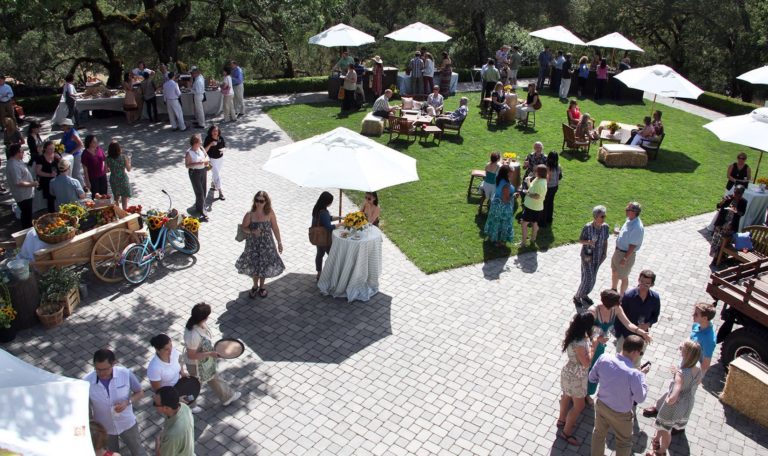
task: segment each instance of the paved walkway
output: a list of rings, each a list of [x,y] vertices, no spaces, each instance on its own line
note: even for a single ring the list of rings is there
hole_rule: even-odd
[[[299,188],[260,169],[272,149],[291,140],[255,106],[265,100],[247,100],[251,114],[238,124],[222,126],[229,147],[225,155],[224,182],[227,201],[214,201],[209,222],[201,228],[201,251],[193,258],[172,254],[141,287],[107,286],[92,281],[85,303],[58,329],[24,331],[6,349],[32,364],[77,378],[90,371],[90,358],[96,349],[109,344],[116,352],[121,363],[135,370],[147,388],[146,366],[152,355],[149,338],[164,331],[179,345],[191,305],[204,300],[213,306],[211,326],[223,335],[243,339],[248,349],[241,359],[220,362],[223,378],[244,393],[240,401],[222,409],[208,387],[203,389],[203,412],[196,415],[197,455],[368,455],[533,455],[588,454],[593,420],[587,408],[575,434],[585,444],[575,448],[556,438],[560,370],[565,361],[559,346],[574,309],[570,299],[579,281],[578,245],[571,245],[428,275],[422,273],[386,238],[383,245],[384,262],[380,293],[367,303],[349,303],[320,296],[314,284],[313,249],[305,235],[311,210],[320,190]],[[708,244],[701,231],[710,218],[709,214],[649,228],[634,273],[647,266],[659,274],[656,287],[662,297],[662,315],[645,358],[654,362],[649,379],[651,399],[662,395],[669,379],[668,367],[676,360],[677,346],[689,333],[692,303],[708,299],[703,290],[708,276]],[[105,140],[118,134],[136,162],[131,178],[143,207],[167,207],[161,188],[169,191],[179,209],[191,205],[194,197],[182,163],[189,133],[172,133],[167,125],[112,126],[117,118],[93,121],[86,126]],[[721,365],[715,364],[698,394],[688,433],[675,438],[671,454],[767,454],[768,432],[717,401],[725,374]],[[285,274],[268,282],[269,298],[249,300],[250,279],[237,274],[233,265],[244,247],[235,241],[235,227],[249,207],[255,190],[268,190],[283,234]],[[137,408],[143,439],[148,448],[163,422],[146,398]],[[639,417],[635,450],[644,451],[653,433],[652,420]],[[597,289],[609,286],[609,267],[601,269]],[[344,208],[353,207],[345,197]]]

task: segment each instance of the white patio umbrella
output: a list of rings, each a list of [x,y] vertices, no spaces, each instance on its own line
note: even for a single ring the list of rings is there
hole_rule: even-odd
[[[359,46],[375,42],[374,37],[343,23],[340,23],[308,39],[309,44],[314,44],[328,47],[351,46]]]
[[[577,45],[586,45],[583,41],[566,28],[558,25],[528,33],[531,36],[537,37],[548,41],[561,42]]]
[[[768,108],[763,107],[756,109],[749,114],[744,115],[721,118],[704,125],[703,127],[713,132],[720,140],[746,146],[760,151],[760,154],[754,175],[755,180],[757,177],[761,160],[764,151],[768,151]]]
[[[751,70],[737,77],[739,79],[748,82],[752,84],[768,84],[768,66],[763,66],[763,67]]]
[[[586,45],[604,48],[627,50],[633,51],[644,52],[644,50],[618,32],[614,32],[586,43]]]
[[[653,93],[654,97],[650,112],[653,112],[657,95],[665,96],[675,98],[686,98],[697,99],[704,91],[683,77],[668,66],[659,64],[651,66],[627,70],[614,77],[629,87],[647,92]]]
[[[269,160],[263,165],[262,169],[283,177],[303,187],[318,188],[340,188],[339,215],[341,215],[341,189],[346,189],[371,192],[403,183],[419,180],[415,159],[383,145],[371,139],[343,127],[339,127],[331,131],[272,150]]]
[[[451,37],[427,25],[420,22],[416,22],[386,35],[384,37],[399,41],[422,43],[443,42],[450,40]]]

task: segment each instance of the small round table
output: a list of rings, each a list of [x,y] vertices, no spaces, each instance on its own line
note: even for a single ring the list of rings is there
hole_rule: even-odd
[[[336,298],[345,298],[350,302],[356,300],[367,301],[378,292],[382,260],[381,252],[382,246],[382,234],[378,227],[371,226],[358,233],[360,238],[355,240],[350,232],[341,228],[333,231],[331,250],[325,263],[317,286],[323,294],[332,296]]]

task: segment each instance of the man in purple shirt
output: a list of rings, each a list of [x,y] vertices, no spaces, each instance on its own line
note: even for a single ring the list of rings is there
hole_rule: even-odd
[[[616,456],[630,456],[632,447],[633,413],[634,404],[646,401],[648,387],[644,379],[649,367],[639,370],[634,368],[634,360],[640,356],[644,345],[643,339],[636,335],[631,335],[625,338],[622,352],[616,355],[605,353],[599,357],[589,374],[589,381],[600,385],[595,404],[595,423],[591,443],[591,456],[604,456],[607,433],[609,429],[613,430],[616,441],[615,448]]]

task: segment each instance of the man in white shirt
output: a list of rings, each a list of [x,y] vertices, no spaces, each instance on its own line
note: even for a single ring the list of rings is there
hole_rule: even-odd
[[[119,446],[118,436],[128,448],[132,456],[146,456],[146,452],[140,443],[139,429],[131,404],[143,397],[143,392],[139,381],[131,371],[124,367],[115,365],[116,361],[114,353],[108,349],[100,349],[94,353],[93,361],[95,370],[83,378],[90,385],[89,398],[91,416],[104,427],[108,434],[107,449],[118,452]]]
[[[205,96],[205,79],[197,67],[193,66],[191,72],[193,79],[193,84],[192,91],[194,98],[195,115],[196,123],[195,128],[203,129],[206,127],[205,118],[205,114],[203,104]]]
[[[177,76],[172,72],[168,72],[168,79],[163,85],[163,95],[167,108],[169,118],[173,131],[181,130],[182,131],[187,131],[187,126],[185,125],[182,108],[179,100],[181,93],[177,81],[176,82]]]
[[[5,126],[5,118],[11,118],[15,124],[14,108],[12,102],[14,97],[14,93],[11,87],[5,83],[5,75],[0,74],[0,125]]]
[[[389,105],[389,100],[393,94],[392,90],[388,89],[374,102],[372,109],[373,115],[387,119],[390,115],[396,108]]]

